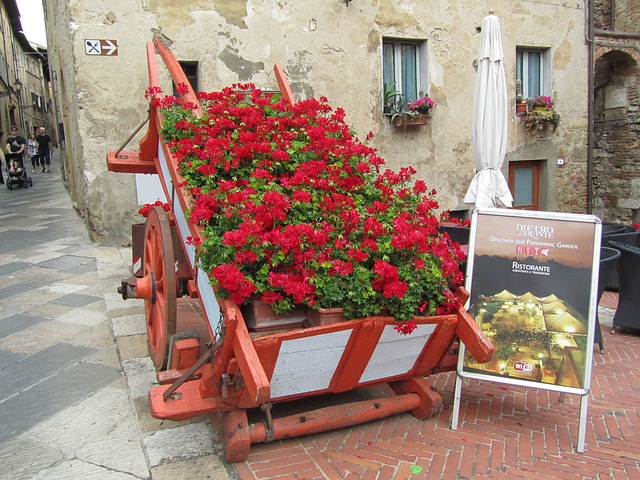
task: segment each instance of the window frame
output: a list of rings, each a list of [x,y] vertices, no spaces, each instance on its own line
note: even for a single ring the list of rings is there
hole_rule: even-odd
[[[514,200],[513,208],[523,210],[539,210],[541,201],[541,179],[544,160],[527,160],[521,161],[509,162],[508,185]],[[517,193],[515,189],[515,182],[516,170],[526,168],[532,168],[532,203],[524,205],[516,205]]]
[[[395,82],[394,90],[398,91],[400,94],[405,95],[404,81],[402,74],[402,45],[409,45],[415,46],[415,69],[416,73],[415,84],[415,98],[412,96],[407,97],[407,101],[416,100],[421,91],[428,95],[429,89],[428,62],[428,43],[426,39],[393,37],[382,37],[382,63],[383,85],[387,84],[391,86]],[[387,45],[393,45],[393,66],[394,78],[390,81],[386,81],[385,74],[386,55],[385,53]]]
[[[193,90],[196,95],[199,91],[199,71],[200,67],[198,61],[178,61],[186,77]],[[177,86],[172,81],[173,89],[173,96],[179,96],[177,90]]]
[[[551,49],[548,47],[522,46],[520,45],[516,47],[516,60],[515,64],[516,70],[516,83],[519,79],[521,83],[522,96],[527,97],[534,98],[539,95],[551,96],[551,57],[550,53]],[[529,74],[528,76],[530,56],[531,52],[540,54],[540,60],[539,64],[540,70],[540,76],[539,81],[540,85],[540,89],[539,93],[533,93],[529,91]]]

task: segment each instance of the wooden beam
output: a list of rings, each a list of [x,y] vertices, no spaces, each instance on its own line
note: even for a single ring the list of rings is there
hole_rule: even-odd
[[[295,105],[295,101],[291,90],[287,80],[283,69],[280,64],[275,63],[274,68],[275,74],[281,93],[281,97],[292,105]]]
[[[115,156],[116,152],[112,151],[107,153],[107,166],[109,171],[124,173],[133,173],[156,174],[157,172],[154,162],[140,159],[138,152],[128,151],[121,151],[117,157]]]

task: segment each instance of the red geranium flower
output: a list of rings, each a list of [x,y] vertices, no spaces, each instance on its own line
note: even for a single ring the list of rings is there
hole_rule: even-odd
[[[235,85],[218,92],[198,93],[203,115],[192,115],[196,106],[174,97],[153,98],[165,119],[161,130],[176,160],[187,191],[191,194],[189,214],[192,222],[201,227],[203,241],[197,253],[200,264],[218,287],[218,295],[227,296],[240,305],[256,294],[280,313],[298,304],[320,307],[342,306],[354,318],[368,316],[385,304],[398,321],[398,332],[409,333],[416,328],[413,316],[434,315],[438,309],[450,309],[445,287],[455,286],[463,280],[457,264],[464,258],[457,245],[445,240],[438,232],[437,203],[423,181],[414,179],[417,171],[408,165],[397,172],[384,168],[384,161],[372,147],[360,143],[344,120],[345,111],[331,108],[324,98],[301,101],[292,105],[249,85]]]

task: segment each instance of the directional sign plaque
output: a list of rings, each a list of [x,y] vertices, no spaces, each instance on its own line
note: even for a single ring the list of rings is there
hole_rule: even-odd
[[[86,55],[107,56],[118,56],[118,45],[116,40],[92,39],[85,39],[85,51]]]

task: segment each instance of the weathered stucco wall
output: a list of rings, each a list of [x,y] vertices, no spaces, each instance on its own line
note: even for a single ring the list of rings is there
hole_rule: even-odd
[[[117,149],[148,112],[143,95],[148,83],[144,44],[159,32],[172,42],[172,50],[180,61],[198,61],[200,90],[214,90],[239,82],[252,82],[261,87],[276,88],[272,65],[282,63],[296,97],[327,96],[332,106],[345,108],[348,121],[363,138],[369,131],[375,134],[373,142],[392,169],[412,164],[430,188],[436,188],[442,208],[462,208],[462,198],[473,175],[471,120],[475,74],[473,64],[479,45],[479,26],[491,7],[500,16],[509,96],[515,98],[515,54],[517,44],[551,48],[552,55],[552,92],[563,120],[557,132],[545,131],[539,136],[527,135],[511,104],[508,160],[547,160],[544,209],[585,212],[587,191],[582,183],[586,172],[586,76],[587,48],[584,41],[584,10],[581,2],[563,6],[551,1],[496,1],[488,2],[404,0],[354,0],[347,6],[338,0],[322,2],[299,0],[245,0],[209,1],[123,0],[102,4],[86,0],[47,2],[52,50],[52,69],[64,71],[68,128],[67,156],[70,184],[79,207],[97,237],[114,244],[128,241],[130,223],[137,222],[133,175],[106,172],[105,152]],[[430,95],[438,104],[428,125],[405,130],[391,125],[382,112],[382,36],[428,40]],[[117,39],[119,56],[87,56],[84,50],[84,39]],[[564,167],[556,167],[557,157],[565,159]],[[71,25],[72,43],[67,42]]]

